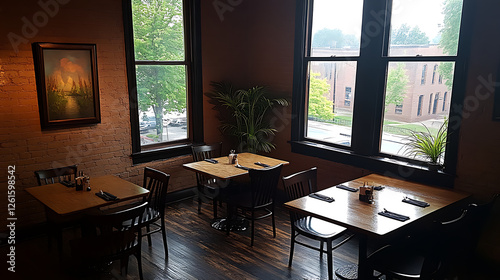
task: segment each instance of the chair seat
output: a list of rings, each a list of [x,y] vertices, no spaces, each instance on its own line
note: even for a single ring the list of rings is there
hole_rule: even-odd
[[[390,274],[395,275],[403,276],[407,278],[413,278],[411,277],[419,278],[425,260],[424,253],[419,252],[417,248],[407,248],[392,246],[389,245],[381,249],[372,255],[370,257],[374,266],[382,273],[386,273],[390,272]]]
[[[345,233],[347,229],[344,227],[327,222],[313,217],[307,216],[296,221],[295,221],[294,225],[297,231],[301,234],[305,235],[310,238],[318,239],[318,238],[322,239],[326,239],[333,238],[340,235]]]

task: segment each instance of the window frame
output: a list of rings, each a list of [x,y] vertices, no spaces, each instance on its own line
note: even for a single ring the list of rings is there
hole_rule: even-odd
[[[183,0],[183,14],[185,33],[185,62],[186,68],[187,90],[187,98],[186,100],[188,124],[188,139],[155,144],[142,147],[140,140],[140,133],[138,107],[136,73],[136,65],[152,65],[148,62],[144,62],[136,63],[134,49],[132,10],[132,0],[122,0],[123,17],[125,50],[129,97],[129,103],[131,130],[132,153],[131,156],[134,164],[149,162],[155,160],[165,159],[184,155],[191,154],[191,145],[203,142],[203,101],[202,84],[201,61],[201,45],[200,0]],[[164,62],[165,65],[178,65],[178,62]]]
[[[361,46],[370,46],[361,48],[358,60],[355,89],[351,147],[342,146],[305,137],[307,117],[307,78],[308,64],[312,59],[307,57],[312,34],[309,27],[312,21],[312,0],[298,0],[296,4],[294,72],[292,103],[292,114],[291,147],[292,152],[316,157],[389,175],[442,186],[453,186],[456,169],[462,104],[465,94],[465,87],[470,49],[471,33],[475,6],[474,1],[464,0],[457,57],[430,56],[426,57],[389,57],[387,53],[388,47],[383,43],[389,41],[389,29],[383,27],[390,26],[390,14],[391,0],[365,0],[363,7],[363,18]],[[424,61],[428,63],[444,61],[456,62],[453,83],[453,92],[449,116],[450,121],[447,146],[444,159],[445,165],[443,171],[431,172],[423,162],[382,153],[379,151],[382,135],[384,96],[387,66],[390,61],[413,62]],[[341,59],[343,58],[319,58],[319,60]],[[365,34],[374,34],[377,30],[381,31],[371,37]],[[378,94],[366,94],[369,90]]]

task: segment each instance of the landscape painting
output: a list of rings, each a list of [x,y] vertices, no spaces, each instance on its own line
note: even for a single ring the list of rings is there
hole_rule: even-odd
[[[95,123],[100,122],[99,99],[97,80],[97,73],[95,49],[95,45],[87,44],[68,44],[36,43],[34,46],[34,53],[39,105],[42,128],[60,127],[69,125]]]

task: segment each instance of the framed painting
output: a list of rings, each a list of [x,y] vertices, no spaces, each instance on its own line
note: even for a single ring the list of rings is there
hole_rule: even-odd
[[[41,125],[42,129],[57,128],[69,126],[85,124],[100,123],[100,110],[99,91],[97,75],[96,44],[73,44],[51,43],[33,43],[33,50],[40,117]]]

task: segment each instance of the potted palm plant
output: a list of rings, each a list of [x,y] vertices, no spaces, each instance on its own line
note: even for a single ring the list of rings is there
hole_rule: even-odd
[[[266,96],[268,92],[266,87],[260,86],[256,86],[246,90],[241,89],[235,90],[231,83],[223,82],[212,82],[213,91],[207,95],[215,100],[217,105],[227,109],[228,117],[222,120],[221,131],[238,139],[238,151],[246,151],[256,153],[260,151],[269,152],[276,147],[268,138],[276,134],[276,129],[272,127],[266,117],[268,111],[277,105],[282,106],[288,106],[288,101],[283,98],[269,98]]]
[[[403,147],[405,149],[404,154],[411,156],[415,158],[420,158],[428,161],[428,168],[432,171],[437,171],[442,167],[442,163],[447,141],[447,134],[448,122],[446,119],[435,134],[431,133],[430,129],[424,124],[425,131],[410,131],[410,134],[406,140],[407,140]]]

